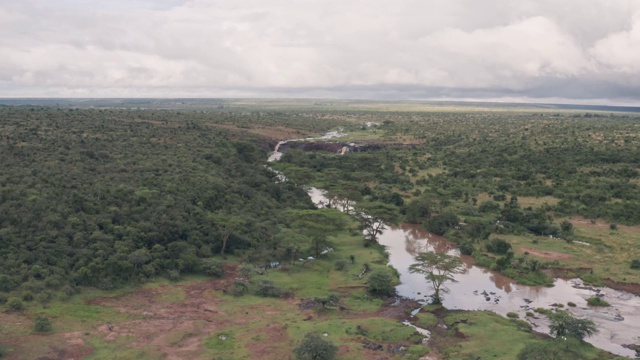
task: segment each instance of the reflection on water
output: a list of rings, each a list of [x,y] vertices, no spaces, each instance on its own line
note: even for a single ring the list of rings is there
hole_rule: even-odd
[[[585,287],[579,279],[570,280],[556,279],[554,287],[529,286],[519,285],[509,278],[497,273],[473,265],[473,259],[467,255],[461,257],[467,269],[454,277],[457,282],[447,284],[449,292],[444,295],[444,306],[450,309],[473,310],[488,310],[503,315],[513,311],[531,323],[535,330],[544,333],[549,333],[548,322],[544,316],[533,318],[526,317],[526,312],[532,312],[536,307],[552,308],[552,304],[563,304],[563,308],[570,310],[577,318],[588,318],[595,322],[599,331],[595,336],[585,339],[595,346],[618,355],[634,358],[635,352],[622,346],[624,344],[640,344],[640,297],[608,288],[595,288]],[[407,268],[414,262],[414,258],[419,252],[430,251],[445,252],[451,255],[460,255],[454,244],[439,236],[431,234],[418,225],[404,224],[399,227],[390,227],[379,238],[379,242],[386,247],[389,254],[389,264],[399,271],[401,284],[396,288],[399,295],[427,303],[432,292],[423,275],[410,273]],[[605,298],[612,306],[606,308],[588,307],[585,300],[597,294],[603,294]],[[315,204],[328,202],[320,189],[311,188],[308,192]],[[568,302],[574,302],[578,307],[567,307]]]
[[[548,323],[544,317],[537,319],[527,319],[526,313],[538,307],[549,308],[555,303],[563,304],[567,309],[567,302],[573,302],[579,306],[569,309],[576,317],[593,319],[600,332],[595,336],[586,340],[598,347],[623,356],[633,357],[635,352],[620,346],[624,344],[640,344],[640,298],[634,295],[607,288],[596,289],[583,287],[579,280],[568,281],[557,279],[554,287],[528,286],[518,285],[511,279],[500,274],[473,265],[473,259],[468,256],[461,256],[466,268],[463,272],[454,276],[457,282],[446,284],[449,291],[444,297],[444,306],[450,309],[473,310],[489,310],[505,316],[507,312],[515,312],[532,323],[535,330],[548,333]],[[431,234],[417,225],[405,224],[400,227],[392,227],[379,237],[380,243],[386,246],[389,253],[389,264],[399,271],[401,283],[397,288],[399,295],[427,303],[432,292],[423,275],[409,273],[408,268],[414,261],[414,257],[419,253],[425,251],[445,252],[452,255],[460,255],[454,245],[443,237]],[[594,308],[586,306],[586,299],[598,293],[605,293],[605,299],[613,305],[608,308]]]

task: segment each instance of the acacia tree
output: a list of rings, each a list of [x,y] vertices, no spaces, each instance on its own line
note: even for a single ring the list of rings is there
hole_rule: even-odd
[[[453,276],[454,275],[461,272],[463,268],[463,264],[459,257],[448,255],[444,253],[428,252],[418,254],[415,259],[417,262],[409,266],[410,273],[419,273],[424,275],[427,281],[429,281],[434,291],[432,298],[432,304],[441,304],[442,300],[441,293],[445,293],[449,291],[444,285],[447,281],[452,282],[457,282]]]
[[[329,245],[328,236],[332,235],[343,229],[345,225],[344,215],[338,211],[333,209],[317,209],[313,210],[292,210],[287,213],[293,219],[292,226],[302,234],[311,240],[311,247],[318,258],[323,248]]]
[[[557,337],[562,336],[566,336],[575,338],[580,340],[591,336],[597,332],[597,329],[594,322],[588,319],[582,319],[574,318],[568,311],[560,311],[548,316],[551,322],[550,327],[550,334]]]
[[[239,216],[234,215],[222,212],[211,214],[210,218],[215,225],[216,228],[220,234],[222,241],[221,251],[220,254],[224,256],[226,251],[227,245],[228,240],[233,233],[244,225],[245,219]]]
[[[379,235],[381,235],[386,228],[385,221],[392,223],[398,221],[398,213],[396,207],[384,203],[376,202],[371,202],[367,203],[360,203],[356,205],[356,216],[364,233],[365,241],[365,246],[376,243]]]
[[[302,341],[294,351],[297,360],[331,360],[336,357],[338,349],[334,344],[328,341],[313,333],[307,333]]]

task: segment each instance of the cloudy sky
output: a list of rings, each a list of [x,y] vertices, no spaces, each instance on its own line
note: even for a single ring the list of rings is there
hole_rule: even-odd
[[[420,99],[474,99],[640,105],[640,1],[636,0],[365,0],[0,0],[0,97],[306,97]]]

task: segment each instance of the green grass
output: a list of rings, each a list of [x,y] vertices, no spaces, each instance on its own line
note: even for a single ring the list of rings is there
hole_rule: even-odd
[[[414,324],[415,325],[421,328],[426,329],[427,329],[436,325],[438,321],[437,317],[433,314],[428,312],[422,312],[415,315],[417,319]]]
[[[160,301],[168,303],[177,303],[182,302],[186,300],[187,296],[186,292],[180,287],[171,287],[168,289],[166,289],[157,297]]]
[[[144,350],[138,349],[134,349],[123,346],[122,341],[110,342],[101,339],[97,337],[91,337],[86,339],[86,343],[92,347],[95,351],[85,360],[128,360],[132,359],[149,360],[159,360],[165,358],[160,354],[153,352],[151,348]]]
[[[511,320],[490,312],[478,311],[469,311],[471,312],[455,313],[447,316],[444,321],[449,324],[462,317],[467,319],[468,323],[459,323],[456,328],[466,337],[460,341],[444,350],[444,354],[452,359],[516,359],[519,352],[529,343],[544,342],[544,346],[565,346],[561,343],[542,339],[527,331],[521,330],[528,328],[520,326],[520,320]],[[608,359],[617,358],[598,349],[587,343],[582,342],[576,345],[575,349],[583,355],[585,359]]]

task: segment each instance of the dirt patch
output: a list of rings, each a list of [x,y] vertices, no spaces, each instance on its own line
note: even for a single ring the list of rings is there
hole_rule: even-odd
[[[572,255],[562,253],[547,251],[543,251],[535,249],[528,247],[523,247],[520,249],[524,252],[528,252],[531,255],[551,260],[570,260],[572,257]]]
[[[280,324],[273,323],[261,329],[257,329],[256,333],[260,334],[260,339],[247,345],[247,347],[252,354],[251,358],[258,359],[278,359],[282,358],[279,347],[286,345],[289,339],[287,329]]]

